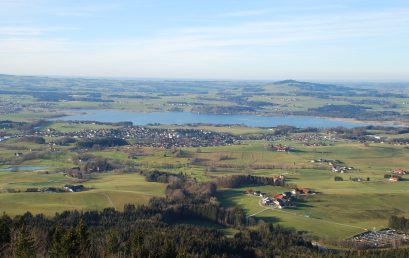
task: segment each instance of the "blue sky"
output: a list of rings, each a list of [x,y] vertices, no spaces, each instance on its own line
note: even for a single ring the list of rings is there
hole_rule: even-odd
[[[166,78],[229,79],[246,79],[275,80],[284,79],[317,80],[396,81],[409,80],[409,1],[387,0],[272,0],[268,1],[220,0],[183,0],[115,1],[95,0],[91,1],[15,0],[0,0],[0,73],[43,75]]]

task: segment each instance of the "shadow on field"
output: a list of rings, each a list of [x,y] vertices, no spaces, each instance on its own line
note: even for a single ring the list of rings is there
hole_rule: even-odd
[[[292,207],[289,209],[296,210],[301,210],[305,208],[311,208],[316,206],[312,205],[305,200],[303,199],[297,199],[295,203],[296,207]]]
[[[228,207],[233,207],[237,206],[237,203],[232,199],[235,197],[239,196],[240,194],[239,192],[234,190],[227,189],[225,190],[221,190],[217,192],[216,196],[223,205],[223,206]]]
[[[257,215],[256,217],[259,221],[261,220],[267,223],[279,223],[281,220],[279,218],[275,217],[271,217],[261,216]]]
[[[288,153],[306,153],[310,151],[298,149],[293,149],[295,150],[292,150]]]

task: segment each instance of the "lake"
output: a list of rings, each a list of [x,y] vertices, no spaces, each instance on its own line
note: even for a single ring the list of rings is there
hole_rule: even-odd
[[[10,171],[14,172],[21,171],[33,171],[46,169],[49,167],[47,166],[15,166],[13,167],[5,168],[1,168],[0,171]]]
[[[127,121],[131,122],[135,125],[162,124],[198,124],[198,123],[219,125],[224,124],[228,125],[239,124],[251,127],[274,127],[280,125],[288,125],[303,128],[308,127],[327,128],[341,126],[348,128],[369,125],[368,123],[360,122],[345,121],[328,118],[305,116],[262,116],[238,114],[234,115],[203,114],[188,112],[165,112],[141,113],[122,111],[98,110],[64,110],[70,115],[51,119],[54,120],[62,120],[67,121],[71,120],[84,121],[113,122],[122,122]]]

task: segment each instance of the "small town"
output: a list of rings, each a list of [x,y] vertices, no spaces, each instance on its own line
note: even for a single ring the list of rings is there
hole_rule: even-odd
[[[220,146],[235,144],[241,143],[240,142],[239,138],[227,133],[220,133],[202,130],[188,129],[163,129],[134,126],[126,126],[121,128],[109,129],[84,130],[72,132],[61,132],[50,128],[43,131],[36,131],[33,135],[44,137],[58,138],[59,137],[86,138],[90,138],[107,137],[125,139],[136,139],[135,146],[141,146],[165,148],[178,147],[197,147]]]

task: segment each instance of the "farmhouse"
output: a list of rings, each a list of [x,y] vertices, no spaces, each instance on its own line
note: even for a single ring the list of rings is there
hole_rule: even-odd
[[[285,145],[279,144],[277,145],[273,145],[271,146],[273,151],[280,152],[288,152],[292,149],[290,147]]]
[[[263,198],[262,202],[264,205],[268,205],[272,203],[272,199],[270,197],[267,197]]]
[[[257,196],[260,196],[261,192],[259,191],[255,191],[254,190],[253,195]]]
[[[402,179],[398,176],[391,176],[389,179],[390,182],[395,183],[401,180]]]
[[[363,178],[359,177],[355,178],[351,178],[350,180],[354,182],[364,182],[365,180]]]
[[[407,173],[408,172],[400,168],[395,168],[392,172],[393,174],[398,175],[406,175]]]
[[[331,168],[332,172],[342,173],[346,173],[354,169],[353,167],[349,167],[343,166],[339,167],[334,165],[333,164]]]
[[[83,185],[66,185],[64,186],[64,190],[65,190],[69,192],[79,192],[84,190],[85,189]]]
[[[274,200],[274,204],[275,204],[277,208],[282,209],[284,207],[284,203],[280,200]]]
[[[286,177],[283,175],[279,175],[281,176],[273,176],[273,179],[274,185],[279,186],[277,185],[283,186],[285,183]]]
[[[294,195],[303,195],[314,194],[315,192],[308,188],[294,188],[293,190],[292,188],[291,194]]]
[[[276,194],[275,196],[274,194],[274,199],[279,200],[283,199],[286,197],[282,194]]]
[[[251,189],[246,189],[245,192],[245,194],[251,194],[251,195],[255,192]]]
[[[330,165],[334,164],[332,162],[334,161],[330,160],[329,160],[321,158],[320,159],[314,160],[310,160],[311,163],[329,163]]]

